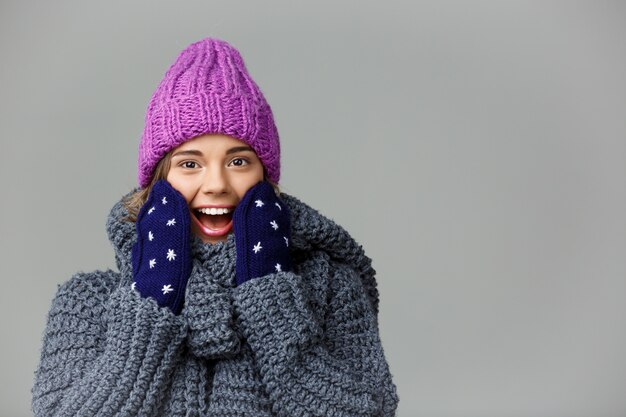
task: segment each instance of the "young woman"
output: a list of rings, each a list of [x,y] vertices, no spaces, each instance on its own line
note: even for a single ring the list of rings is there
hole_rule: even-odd
[[[223,40],[206,38],[187,47],[168,70],[149,103],[139,151],[139,186],[115,204],[107,220],[107,233],[114,248],[119,272],[110,270],[78,273],[59,287],[48,315],[40,361],[32,391],[32,406],[35,416],[393,416],[399,401],[378,333],[378,293],[371,261],[346,230],[296,198],[279,191],[280,147],[271,109],[247,71],[239,52]]]

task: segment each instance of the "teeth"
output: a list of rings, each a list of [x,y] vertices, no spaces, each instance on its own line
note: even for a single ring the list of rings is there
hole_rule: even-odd
[[[197,210],[200,212],[209,215],[220,215],[225,214],[229,212],[229,209],[225,208],[202,208]]]

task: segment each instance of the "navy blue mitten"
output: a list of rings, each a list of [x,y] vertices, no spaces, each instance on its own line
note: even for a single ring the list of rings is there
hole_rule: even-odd
[[[136,224],[137,232],[137,239],[132,249],[132,258],[134,281],[133,286],[144,298],[153,297],[159,306],[170,308],[174,314],[179,315],[184,304],[184,296],[187,283],[192,268],[190,215],[186,201],[183,196],[164,179],[155,182],[146,202],[140,210]]]
[[[233,224],[236,247],[236,284],[240,285],[248,280],[272,273],[290,271],[292,267],[289,250],[290,238],[290,216],[287,206],[279,199],[270,183],[263,181],[249,189],[238,204],[233,214]]]

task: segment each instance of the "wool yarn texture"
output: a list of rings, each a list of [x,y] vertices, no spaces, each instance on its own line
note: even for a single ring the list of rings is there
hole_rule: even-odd
[[[264,166],[269,180],[278,183],[280,176],[280,148],[279,137],[272,111],[260,89],[250,75],[238,50],[226,41],[213,38],[205,38],[186,47],[167,71],[150,100],[146,113],[145,122],[138,153],[138,182],[142,188],[149,184],[156,166],[166,153],[188,140],[207,133],[219,133],[237,138],[252,147]]]
[[[255,278],[262,277],[272,272],[287,272],[291,270],[291,256],[289,251],[290,233],[290,222],[288,206],[276,195],[272,186],[267,181],[262,181],[248,190],[235,209],[233,216],[234,232],[237,249],[236,274],[236,284],[240,285],[249,280]]]
[[[144,297],[151,297],[155,299],[158,305],[170,308],[174,314],[180,314],[184,303],[184,294],[192,266],[190,216],[185,198],[165,180],[159,180],[153,186],[145,204],[141,208],[136,222],[137,238],[132,250],[132,256],[134,283],[131,287],[136,290]]]
[[[284,416],[394,416],[399,400],[379,335],[378,324],[378,294],[375,272],[361,246],[340,226],[293,196],[282,193],[281,199],[289,209],[291,228],[290,254],[293,262],[291,271],[273,272],[236,286],[236,248],[234,234],[218,244],[205,244],[194,234],[191,244],[193,265],[186,290],[184,307],[179,315],[132,290],[133,278],[131,252],[137,238],[135,224],[123,220],[127,213],[121,200],[114,205],[107,220],[107,231],[116,256],[117,272],[111,269],[78,273],[58,287],[47,317],[40,360],[32,389],[32,410],[36,417],[73,416]]]

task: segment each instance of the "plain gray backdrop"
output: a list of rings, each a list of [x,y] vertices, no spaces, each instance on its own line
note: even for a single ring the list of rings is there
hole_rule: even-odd
[[[30,416],[30,390],[38,361],[46,315],[57,287],[74,273],[116,266],[104,227],[109,208],[135,185],[137,150],[148,100],[173,59],[187,45],[209,35],[224,39],[236,46],[273,109],[282,142],[282,187],[346,227],[374,260],[381,295],[380,334],[400,398],[399,416],[450,417],[589,417],[626,416],[626,8],[624,2],[471,1],[309,1],[11,1],[0,2],[0,117],[2,196],[1,218],[2,330],[0,416]]]

